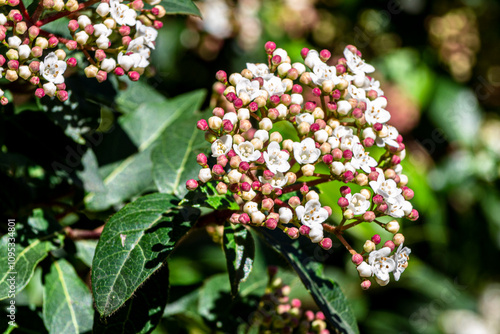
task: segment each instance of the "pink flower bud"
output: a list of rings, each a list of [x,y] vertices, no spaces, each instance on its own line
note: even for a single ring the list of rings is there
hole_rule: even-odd
[[[43,53],[43,49],[41,47],[35,46],[31,49],[31,55],[36,58],[37,58],[41,57]]]
[[[99,71],[98,72],[96,76],[97,81],[101,83],[102,82],[106,81],[107,79],[107,72],[101,70]]]
[[[373,171],[371,172],[370,172],[369,176],[369,180],[371,181],[375,181],[378,179],[379,173],[377,171]]]
[[[269,180],[271,180],[274,176],[275,175],[272,171],[268,170],[265,170],[263,173],[263,175],[264,179]]]
[[[379,123],[375,123],[373,126],[374,131],[378,131],[377,132],[382,130],[383,128],[383,124]]]
[[[231,92],[230,92],[226,95],[226,99],[230,102],[232,103],[237,97],[235,93]]]
[[[158,30],[162,28],[163,26],[163,22],[156,20],[154,20],[153,25],[154,28]]]
[[[36,76],[32,76],[34,77],[31,77],[29,81],[30,81],[30,83],[36,86],[37,84],[38,86],[40,82],[40,78]]]
[[[227,75],[225,71],[219,70],[216,74],[216,80],[217,80],[225,84],[227,83]]]
[[[33,25],[28,30],[29,36],[31,40],[34,40],[39,34],[40,29],[37,27]]]
[[[270,41],[269,41],[265,43],[265,50],[267,54],[271,55],[276,49],[276,44],[274,42]]]
[[[12,60],[8,61],[7,65],[9,69],[16,70],[19,68],[19,61],[15,60]]]
[[[297,239],[299,236],[299,230],[297,228],[293,227],[289,228],[288,228],[286,232],[288,236],[292,239]]]
[[[341,95],[341,94],[340,90],[337,89],[333,91],[332,94],[332,98],[335,99],[340,99]]]
[[[301,225],[299,229],[299,231],[301,235],[305,235],[305,236],[309,235],[310,229],[311,231],[310,227],[309,227],[305,225]]]
[[[306,195],[309,191],[309,187],[308,187],[305,182],[300,189],[300,191],[302,195]]]
[[[282,189],[275,188],[274,191],[274,192],[277,196],[281,196],[283,192],[282,193]]]
[[[342,149],[341,151],[339,148],[336,148],[332,150],[332,155],[334,160],[338,161],[338,160],[342,159],[343,155]]]
[[[128,71],[128,77],[133,81],[138,81],[140,77],[140,74],[138,72],[134,71],[130,71],[129,73]]]
[[[259,191],[261,187],[261,183],[258,181],[254,181],[252,184],[252,189],[255,191]]]
[[[344,208],[348,206],[349,205],[349,201],[344,197],[340,197],[337,203],[341,208]]]
[[[316,313],[316,319],[319,320],[325,320],[325,316],[324,316],[323,312],[320,312],[320,311]]]
[[[225,113],[223,108],[217,107],[215,108],[214,108],[212,112],[213,116],[216,116],[221,118],[223,117]]]
[[[200,119],[197,123],[197,127],[198,129],[203,131],[207,131],[209,127],[208,128],[208,124],[206,120],[204,119]]]
[[[130,36],[123,36],[122,38],[122,42],[123,46],[129,47],[128,46],[130,43],[132,39]]]
[[[272,219],[268,219],[265,223],[267,228],[271,230],[274,230],[277,226],[278,225],[276,220],[271,218]]]
[[[243,161],[239,164],[238,168],[239,172],[244,173],[249,170],[250,166],[248,162]],[[248,191],[247,189],[246,191]]]
[[[371,222],[374,220],[375,220],[376,216],[374,212],[372,211],[366,211],[363,215],[363,217],[364,221]]]
[[[275,104],[275,106],[279,104],[280,102],[280,97],[276,95],[272,95],[269,99],[274,106]]]
[[[70,40],[72,41],[68,41],[65,45],[68,50],[73,50],[77,49],[78,45],[76,41],[74,40]],[[53,47],[55,46],[51,46],[50,41],[53,38],[49,39],[49,47]],[[56,44],[57,46],[57,43]]]
[[[388,205],[385,203],[381,204],[375,209],[379,212],[384,213],[387,211]]]
[[[288,94],[282,94],[280,98],[281,103],[282,103],[287,106],[289,106],[291,102],[291,96]]]
[[[292,307],[295,308],[300,308],[301,306],[301,301],[298,299],[292,299],[291,304]]]
[[[4,56],[2,55],[0,55],[0,66],[3,66],[5,64],[6,60]]]
[[[395,246],[394,242],[390,240],[389,240],[384,243],[384,247],[389,247],[391,250],[392,251],[394,250]]]
[[[251,102],[248,107],[250,112],[256,112],[259,108],[257,103],[255,102]]]
[[[327,154],[322,157],[323,162],[327,165],[331,165],[333,162],[333,156],[329,154]]]
[[[225,167],[227,164],[229,160],[228,159],[226,156],[227,155],[219,155],[221,156],[217,157],[217,164],[222,165],[220,166]]]
[[[261,190],[262,194],[266,195],[270,195],[272,193],[273,189],[272,185],[270,183],[266,183],[262,185]]]
[[[227,185],[223,182],[219,182],[216,187],[216,190],[219,195],[224,195],[226,194],[228,189],[227,190]]]
[[[248,214],[244,213],[242,214],[241,214],[239,218],[239,222],[242,224],[248,224],[250,222],[250,218]]]
[[[43,88],[37,88],[35,92],[35,96],[38,98],[41,98],[45,96],[45,92]]]
[[[309,112],[313,112],[316,107],[316,103],[311,101],[307,101],[309,102],[306,102],[304,106],[305,110]]]
[[[121,36],[128,36],[130,33],[130,27],[126,25],[122,25],[124,26],[120,26],[119,30],[118,30]]]
[[[345,73],[346,71],[346,67],[344,65],[340,64],[336,65],[336,71],[337,75],[340,75]]]
[[[61,84],[56,85],[56,88],[59,90],[64,90],[66,89],[66,85],[65,83],[61,83]]]
[[[123,76],[125,73],[124,69],[120,67],[116,67],[114,70],[114,74],[118,76]]]
[[[271,198],[267,198],[262,201],[262,209],[266,210],[268,211],[272,209],[274,205],[274,201]]]
[[[68,95],[67,91],[63,90],[58,90],[60,91],[57,91],[56,95],[58,99],[62,102],[66,101],[68,99]]]
[[[301,55],[303,59],[305,59],[309,51],[309,49],[307,48],[303,48],[301,51]]]
[[[243,107],[243,103],[242,99],[238,98],[236,98],[233,103],[236,109],[238,109],[242,107]]]
[[[224,132],[229,133],[233,130],[234,127],[230,120],[225,119],[227,120],[223,120],[223,128]]]
[[[239,220],[240,214],[236,213],[233,213],[230,218],[230,220],[229,218],[230,223],[234,224],[238,224],[239,222]]]
[[[68,24],[68,26],[69,30],[73,32],[77,30],[79,27],[78,21],[76,20],[70,20]]]
[[[320,241],[319,245],[324,249],[327,250],[331,249],[332,245],[332,240],[329,238],[324,238]]]
[[[13,17],[14,22],[19,22],[23,20],[23,16],[19,13],[15,13],[12,17]],[[19,0],[9,0],[9,2],[15,2],[19,3]]]
[[[288,200],[288,204],[293,208],[295,208],[301,204],[301,201],[299,197],[298,196],[294,196],[292,197]]]
[[[373,146],[375,142],[373,138],[368,137],[363,140],[363,145],[366,147],[371,147]]]
[[[411,200],[414,196],[414,191],[411,189],[407,187],[405,187],[405,190],[404,188],[402,195],[403,193],[404,198],[407,200]]]
[[[191,179],[186,182],[186,188],[191,191],[196,189],[198,186],[198,182],[196,180],[192,179]]]
[[[151,9],[151,13],[155,16],[158,16],[160,12],[159,9],[160,8],[155,7]]]
[[[377,234],[376,234],[372,236],[371,241],[376,245],[378,245],[381,241],[381,236]]]
[[[357,119],[359,119],[363,117],[364,115],[363,111],[359,108],[355,108],[352,112],[352,116]]]
[[[3,105],[7,105],[9,101],[4,95],[0,100],[0,104]]]
[[[197,155],[197,163],[203,167],[205,167],[207,163],[207,159],[208,160],[205,154],[201,153]]]
[[[216,164],[212,167],[212,171],[215,175],[219,175],[220,176],[225,174],[224,168],[221,166],[217,164]]]
[[[277,65],[281,63],[282,61],[281,56],[277,55],[276,55],[272,57],[271,61],[273,65]]]
[[[345,173],[344,171],[343,178],[345,183],[347,183],[353,180],[354,178],[354,176],[352,172],[350,171],[346,171]]]
[[[95,55],[95,59],[99,61],[101,61],[105,59],[106,58],[106,54],[103,49],[98,49],[97,51],[96,49]]]
[[[351,159],[353,155],[352,151],[347,149],[348,150],[343,151],[343,158],[345,158],[347,160],[351,160]]]
[[[363,256],[360,254],[354,254],[351,259],[352,261],[356,266],[362,263],[363,261]]]
[[[320,91],[322,90],[317,87],[315,87],[312,91],[313,95],[318,97],[321,96],[322,92]]]
[[[140,0],[134,0],[132,3],[132,5],[133,9],[137,11],[141,11],[144,7],[144,3]]]
[[[314,123],[310,126],[310,130],[311,132],[315,132],[319,130],[320,130],[320,125],[316,123]]]
[[[243,191],[247,192],[251,190],[251,185],[247,182],[243,182],[240,187],[242,191]]]
[[[366,95],[368,99],[373,100],[374,100],[378,97],[378,93],[374,90],[369,90]]]
[[[361,284],[361,288],[364,290],[368,290],[371,286],[371,281],[369,280],[364,280]]]
[[[412,209],[412,210],[409,216],[408,215],[408,219],[412,220],[413,221],[418,220],[419,216],[419,214],[417,210],[416,209]]]
[[[58,41],[57,37],[53,36],[49,38],[48,42],[48,46],[51,48],[52,48],[58,45],[59,41]],[[75,49],[77,44],[76,42],[77,41],[74,41],[75,45]]]
[[[30,70],[33,72],[37,72],[39,71],[39,67],[40,63],[37,61],[32,61],[29,65]]]

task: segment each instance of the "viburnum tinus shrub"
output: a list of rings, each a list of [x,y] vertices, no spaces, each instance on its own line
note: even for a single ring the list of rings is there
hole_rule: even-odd
[[[22,0],[0,1],[0,40],[5,47],[0,52],[0,78],[5,77],[9,82],[24,81],[34,86],[35,96],[41,98],[46,95],[65,101],[69,98],[64,77],[68,75],[68,69],[79,65],[87,77],[94,78],[99,82],[105,81],[110,73],[120,76],[127,75],[132,81],[137,81],[148,65],[151,52],[155,47],[158,31],[164,24],[158,20],[166,14],[165,8],[160,4],[160,0],[138,0],[130,1],[108,0],[90,0],[85,2],[74,0],[48,0],[38,1],[28,7]],[[68,22],[66,32],[71,38],[66,38],[59,32],[53,32],[49,24],[54,22]],[[0,102],[4,105],[9,102],[0,89]]]
[[[211,145],[211,155],[199,154],[197,160],[201,167],[197,180],[191,179],[186,182],[187,189],[193,191],[207,182],[216,181],[215,191],[220,195],[231,195],[240,208],[226,216],[230,223],[279,230],[292,239],[305,238],[327,250],[332,247],[332,237],[338,239],[352,255],[352,259],[361,279],[361,288],[369,289],[372,277],[381,286],[389,283],[391,274],[398,281],[408,264],[410,249],[403,246],[404,235],[399,232],[401,219],[417,220],[418,214],[410,202],[415,193],[407,185],[409,181],[400,163],[405,158],[406,152],[402,137],[394,126],[388,125],[391,115],[385,108],[388,102],[377,80],[368,76],[376,69],[363,60],[361,52],[351,45],[347,46],[337,64],[327,65],[332,54],[327,50],[317,51],[304,48],[301,52],[304,62],[292,63],[286,51],[269,42],[265,45],[268,63],[250,64],[240,72],[228,75],[222,70],[215,75],[220,83],[216,88],[222,96],[220,106],[213,109],[213,117],[198,121],[197,126]],[[382,240],[380,234],[375,234],[358,250],[354,249],[343,236],[346,231],[361,224],[376,224],[393,234],[392,240]],[[327,182],[339,182],[341,196],[335,208],[322,205],[319,194],[312,188]],[[281,133],[275,125],[287,122],[293,133]],[[333,211],[341,213],[341,221],[331,219]],[[351,191],[352,185],[357,185],[358,192]]]

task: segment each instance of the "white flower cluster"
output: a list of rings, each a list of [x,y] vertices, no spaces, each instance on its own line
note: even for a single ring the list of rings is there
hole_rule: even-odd
[[[249,64],[242,72],[229,75],[222,71],[217,72],[217,79],[225,86],[221,106],[214,109],[212,118],[198,121],[198,128],[206,132],[206,138],[211,144],[212,157],[217,160],[209,163],[205,154],[198,155],[198,162],[202,167],[198,179],[203,183],[216,180],[218,194],[226,194],[229,190],[241,206],[241,212],[232,214],[230,222],[265,226],[271,229],[279,228],[293,238],[304,234],[327,250],[333,242],[323,234],[338,229],[342,231],[363,222],[376,222],[395,235],[393,240],[385,243],[383,249],[376,252],[375,247],[380,242],[378,234],[363,247],[369,262],[364,262],[364,256],[358,253],[355,262],[363,277],[375,276],[379,282],[387,282],[383,273],[394,272],[398,279],[406,264],[387,256],[404,241],[397,220],[385,225],[377,219],[384,216],[415,220],[419,216],[409,201],[413,196],[413,191],[407,187],[408,177],[402,173],[401,161],[405,156],[405,148],[397,129],[387,124],[391,114],[385,109],[387,101],[379,87],[380,83],[367,75],[375,70],[372,66],[364,62],[357,48],[349,45],[344,51],[344,56],[334,66],[327,63],[331,55],[329,51],[302,50],[303,62],[292,63],[286,51],[267,42],[268,64]],[[318,193],[309,187],[336,180],[347,185],[340,187],[342,197],[337,201],[345,219],[337,226],[325,224],[333,209],[321,205]],[[279,132],[275,126],[279,122],[289,122],[295,130],[297,140]],[[374,144],[386,150],[376,159],[371,155]],[[198,181],[189,179],[185,185],[192,191],[199,186]],[[353,194],[349,187],[351,183],[361,186],[361,192]],[[315,168],[320,165],[327,166],[330,173],[318,173]],[[400,247],[397,253],[407,257],[410,249]],[[296,196],[287,195],[287,200],[282,200],[284,193]],[[302,177],[309,177],[306,183]],[[333,235],[342,238],[337,232]]]

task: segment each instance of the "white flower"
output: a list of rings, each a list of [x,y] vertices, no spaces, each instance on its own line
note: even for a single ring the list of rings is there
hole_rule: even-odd
[[[272,78],[273,74],[270,74],[269,67],[265,64],[261,63],[255,64],[251,63],[247,63],[246,65],[248,70],[252,73],[255,78],[260,77],[264,79]]]
[[[245,108],[240,108],[238,111],[237,115],[239,120],[246,120],[250,119],[250,113],[249,109]]]
[[[266,217],[263,213],[259,211],[256,211],[251,214],[251,219],[253,224],[262,224]]]
[[[340,80],[336,75],[336,68],[333,66],[329,66],[322,62],[317,62],[314,66],[313,71],[310,75],[312,80],[314,84],[318,85],[322,85],[326,80],[332,81],[334,85],[339,84]]]
[[[297,62],[292,64],[292,68],[295,68],[298,72],[299,76],[300,75],[305,72],[306,69],[304,64],[299,62]]]
[[[348,68],[354,73],[361,73],[359,72],[370,73],[375,71],[373,70],[375,70],[373,66],[364,62],[359,56],[353,53],[346,47],[344,50],[344,55],[346,59]]]
[[[394,260],[390,257],[388,257],[392,250],[388,247],[384,247],[377,251],[373,251],[369,254],[368,263],[371,267],[374,275],[380,280],[379,284],[381,285],[385,285],[389,282],[390,276],[389,278],[389,273],[394,271],[396,264]]]
[[[386,180],[383,172],[379,170],[379,174],[377,180],[378,181],[370,181],[369,184],[372,189],[373,189],[374,193],[382,195],[385,198],[393,198],[400,195],[402,191],[397,185],[394,180],[390,179]]]
[[[116,66],[116,62],[114,58],[105,58],[101,63],[101,69],[109,73],[110,72],[114,70]]]
[[[134,65],[135,64],[135,60],[131,55],[127,55],[120,53],[119,53],[117,58],[118,62],[119,65],[126,71],[130,70]]]
[[[287,63],[282,63],[278,66],[277,71],[278,75],[282,77],[286,76],[288,72],[292,67],[291,68],[291,64]]]
[[[304,101],[303,99],[303,95],[301,94],[293,93],[295,94],[291,94],[291,104],[293,104],[302,105]]]
[[[308,113],[301,113],[297,115],[295,119],[296,119],[297,126],[298,125],[303,122],[306,122],[310,124],[311,126],[315,121],[314,117],[312,114]]]
[[[275,95],[280,96],[285,92],[286,88],[286,83],[282,81],[279,77],[274,76],[269,79],[265,80],[262,88],[268,92],[269,96],[271,96]]]
[[[88,25],[90,25],[92,23],[90,19],[87,15],[80,15],[77,20],[78,23],[80,28],[83,29]]]
[[[4,14],[0,14],[0,25],[5,25],[7,22],[7,18]]]
[[[349,202],[349,204],[347,208],[351,210],[352,211],[354,215],[359,215],[363,214],[369,209],[370,205],[370,201],[367,200],[362,194],[358,193],[357,193],[353,195],[350,193],[345,196],[345,197]]]
[[[332,136],[328,138],[327,142],[331,145],[331,149],[338,148],[340,144],[340,142],[339,138],[335,137],[336,136]]]
[[[287,152],[281,151],[279,143],[272,141],[268,146],[267,151],[262,154],[266,163],[267,168],[274,173],[281,172],[283,173],[288,171],[290,169],[290,165],[288,161],[289,155]]]
[[[306,138],[299,143],[295,142],[293,144],[293,150],[294,156],[296,160],[299,164],[311,164],[316,162],[319,157],[321,153],[320,149],[316,148],[315,141],[311,138]]]
[[[54,96],[57,89],[57,88],[53,82],[49,82],[44,84],[43,83],[43,88],[46,95],[50,96]]]
[[[315,50],[311,49],[312,50],[309,50],[305,59],[304,60],[305,65],[312,69],[318,64],[323,63],[319,57],[319,53]]]
[[[292,220],[293,216],[293,212],[289,208],[285,207],[281,207],[279,210],[279,219],[281,223],[286,224]]]
[[[266,180],[264,177],[260,176],[259,179],[262,184],[269,183],[273,188],[277,188],[280,189],[287,184],[288,180],[288,177],[286,176],[281,172],[276,172],[271,180]]]
[[[395,127],[390,125],[387,125],[387,134],[385,137],[377,138],[376,141],[377,146],[383,147],[386,144],[390,146],[397,147],[399,147],[399,143],[396,140],[399,134],[399,133]]]
[[[303,206],[299,206],[295,209],[297,217],[303,224],[311,228],[318,226],[323,226],[321,225],[328,217],[328,211],[322,207],[318,200],[310,200]]]
[[[360,102],[366,102],[366,92],[364,89],[358,88],[354,85],[349,85],[348,88],[348,92],[351,97],[359,101]]]
[[[64,82],[64,78],[63,75],[67,67],[66,61],[59,60],[54,52],[50,52],[45,58],[43,62],[40,62],[39,72],[40,72],[46,80],[55,84],[60,84]]]
[[[79,44],[83,45],[86,44],[89,38],[89,36],[86,32],[82,30],[75,34],[75,39],[78,43]]]
[[[333,130],[332,135],[333,136],[337,137],[339,139],[347,135],[352,135],[353,133],[353,129],[349,127],[344,127],[346,126],[339,125]]]
[[[28,79],[31,75],[31,72],[28,66],[24,65],[19,67],[19,77],[20,75],[23,79],[28,80]]]
[[[200,170],[198,176],[199,180],[204,183],[208,182],[212,177],[212,174],[210,168],[204,168]]]
[[[265,141],[269,140],[269,132],[265,130],[257,130],[254,135],[254,138],[256,138],[262,141],[262,143],[267,142]]]
[[[228,112],[224,114],[223,119],[224,120],[229,120],[233,125],[237,123],[238,119],[238,115],[234,112]]]
[[[387,99],[380,97],[372,101],[366,100],[367,108],[365,112],[365,118],[368,124],[372,125],[376,123],[380,123],[383,124],[390,120],[391,116],[389,112],[382,107],[385,103]]]
[[[102,1],[96,9],[96,12],[102,17],[104,17],[108,15],[110,11],[110,7],[108,3],[104,3]]]
[[[373,274],[372,268],[367,262],[363,261],[363,262],[356,267],[358,268],[356,268],[358,272],[360,277],[371,277]]]
[[[408,264],[407,263],[409,259],[409,255],[411,252],[411,248],[410,250],[407,246],[403,248],[403,244],[400,244],[400,245],[395,253],[392,257],[395,261],[396,265],[395,269],[393,273],[395,280],[398,281],[400,277],[400,276],[404,271],[406,268]]]
[[[140,21],[137,21],[136,26],[136,33],[135,38],[142,37],[144,38],[145,43],[149,48],[154,49],[155,49],[154,41],[156,40],[158,33],[158,32],[155,28],[146,26]]]
[[[19,57],[21,60],[25,59],[29,57],[31,52],[31,49],[29,45],[23,44],[18,47],[18,53]]]
[[[345,167],[343,163],[338,161],[334,161],[331,166],[331,170],[334,174],[338,175],[342,174],[345,170]]]
[[[309,237],[313,243],[317,243],[321,241],[322,240],[324,236],[323,231],[323,225],[319,224],[311,227],[309,234]]]
[[[277,107],[276,105],[276,110],[278,110],[279,115],[279,119],[280,118],[282,119],[286,117],[288,112],[288,108],[283,104],[280,103]]]
[[[261,154],[259,150],[255,150],[255,149],[252,143],[248,141],[243,142],[238,145],[234,144],[233,143],[233,148],[234,150],[240,157],[242,161],[250,162],[255,161],[261,157]]]
[[[277,56],[277,55],[281,57],[282,62],[285,62],[288,56],[287,51],[281,48],[277,48],[273,53],[273,56]]]
[[[342,115],[347,115],[352,108],[351,104],[347,101],[345,100],[341,100],[337,102],[337,112]]]
[[[355,74],[352,79],[352,84],[353,84],[358,87],[364,89],[364,85],[365,86],[369,84],[369,81],[364,72],[359,72]]]
[[[13,36],[8,38],[8,43],[10,48],[16,49],[21,45],[22,41],[18,36]]]
[[[131,56],[137,57],[136,64],[135,62],[134,67],[146,67],[150,63],[146,60],[150,57],[151,51],[146,45],[145,46],[146,41],[144,37],[140,37],[133,39],[129,44],[127,50],[127,52],[132,52],[135,54]]]
[[[243,93],[247,94],[249,97],[251,101],[258,97],[262,94],[262,91],[260,90],[259,83],[257,80],[250,81],[250,80],[246,78],[241,78],[236,85],[236,94],[239,96]]]
[[[110,0],[110,12],[113,19],[120,25],[125,25],[134,26],[136,23],[136,18],[137,14],[136,11],[130,8],[126,4],[121,4],[116,0]]]
[[[378,96],[383,96],[384,94],[384,93],[380,88],[380,83],[379,81],[374,79],[375,78],[371,78],[368,85],[365,87],[363,88],[368,91],[373,90],[377,92]]]
[[[353,156],[351,162],[354,168],[358,169],[361,168],[364,172],[369,173],[371,172],[371,167],[375,167],[377,166],[377,162],[374,158],[369,155],[369,152],[365,152],[365,151],[364,147],[360,144],[356,144],[358,145],[354,145],[352,152],[353,152]]]
[[[360,144],[359,136],[351,134],[346,134],[348,135],[343,136],[340,141],[340,147],[343,151],[348,150],[349,150],[353,151],[353,147],[356,145]]]
[[[94,25],[94,30],[93,34],[97,37],[104,36],[104,37],[108,37],[112,33],[112,29],[109,28],[105,25],[101,23],[99,24]]]
[[[240,182],[242,175],[237,169],[232,169],[228,174],[228,178],[231,184],[238,183]]]
[[[252,201],[249,201],[244,204],[243,209],[244,212],[250,215],[252,213],[258,211],[258,205],[257,203]]]
[[[402,195],[398,195],[398,196],[385,199],[388,206],[386,213],[387,214],[395,218],[401,218],[411,213],[413,207],[409,201],[406,201]]]
[[[211,146],[212,153],[212,157],[219,157],[219,156],[227,154],[231,148],[232,144],[232,139],[233,139],[231,135],[226,135],[222,136],[213,142]]]
[[[328,133],[326,130],[322,129],[315,132],[314,135],[316,141],[322,144],[328,140]]]

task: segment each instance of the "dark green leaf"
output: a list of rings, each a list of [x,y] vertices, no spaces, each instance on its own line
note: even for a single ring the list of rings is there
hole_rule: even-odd
[[[299,276],[305,286],[331,325],[341,333],[359,333],[355,317],[347,301],[338,284],[332,280],[323,277],[321,272],[322,268],[321,264],[315,261],[313,256],[306,253],[301,245],[298,241],[293,241],[288,238],[281,237],[283,233],[277,234],[264,228],[259,228],[258,232],[271,247],[275,249],[278,253],[283,255]]]
[[[165,264],[141,286],[137,290],[132,298],[127,301],[124,306],[108,318],[100,318],[99,313],[95,312],[95,320],[93,329],[93,333],[108,333],[112,334],[141,333],[150,333],[157,325],[161,318],[167,303],[169,286],[169,272],[167,264]]]
[[[9,290],[10,285],[7,280],[10,278],[10,272],[16,272],[15,279],[15,291],[16,295],[20,291],[27,285],[33,274],[34,270],[38,263],[44,259],[48,254],[48,252],[57,248],[51,240],[45,240],[37,239],[25,246],[22,246],[16,235],[15,250],[15,260],[11,269],[8,255],[13,246],[8,244],[13,240],[9,240],[10,236],[7,234],[0,239],[0,300],[5,299],[10,295]]]
[[[223,246],[226,257],[228,271],[231,288],[231,293],[234,298],[238,293],[240,283],[246,281],[252,269],[255,253],[255,247],[253,238],[249,230],[240,224],[236,225],[229,223],[228,222],[224,229]]]
[[[196,5],[190,0],[162,0],[162,5],[165,9],[167,14],[183,14],[190,15],[201,16],[200,12]]]
[[[228,191],[228,193],[224,195],[219,195],[215,188],[215,182],[210,182],[205,184],[201,184],[196,190],[190,192],[185,196],[185,200],[193,206],[201,206],[211,208],[218,210],[222,209],[239,210],[239,206],[233,198],[231,192]]]
[[[204,97],[204,94],[198,94],[192,98],[191,110],[186,110],[185,114],[171,127],[166,131],[163,132],[158,144],[153,150],[151,155],[151,159],[153,163],[153,177],[159,191],[165,193],[172,193],[180,197],[184,197],[187,192],[185,185],[186,181],[193,178],[197,178],[200,168],[196,160],[196,156],[200,153],[204,152],[208,147],[208,143],[204,140],[204,133],[196,128],[196,123],[200,116],[192,112],[199,108]]]
[[[73,333],[77,334],[89,331],[92,327],[93,317],[91,293],[78,276],[71,264],[70,264],[62,258],[52,264],[50,271],[45,277],[45,283],[43,301],[43,315],[44,323],[49,332],[54,334],[65,333]]]
[[[119,105],[119,109],[128,111],[128,113],[120,119],[120,124],[139,151],[124,160],[104,179],[105,191],[90,193],[85,199],[87,208],[93,211],[102,211],[133,197],[155,189],[151,171],[153,166],[151,159],[151,152],[156,143],[163,138],[161,134],[170,132],[177,127],[177,120],[186,115],[191,115],[199,106],[204,97],[204,91],[195,91],[169,100],[157,94],[144,94],[140,100],[134,91],[129,94],[135,95],[131,102],[122,97],[123,105]],[[173,159],[167,155],[164,159]],[[179,180],[184,176],[179,174]],[[129,109],[135,106],[134,110]]]
[[[215,321],[229,312],[231,305],[230,289],[227,283],[227,277],[224,273],[210,277],[207,281],[206,279],[204,286],[201,288],[199,296],[198,309],[199,314],[209,321]]]
[[[199,211],[191,208],[177,208],[178,199],[171,195],[163,194],[152,194],[140,198],[126,206],[111,218],[105,226],[96,249],[92,267],[92,284],[95,303],[97,309],[102,316],[108,316],[122,306],[125,302],[144,281],[159,268],[170,254],[178,240],[185,235],[199,216]]]
[[[92,265],[92,262],[97,244],[97,240],[79,240],[75,242],[76,250],[77,250],[76,257],[79,259],[89,267],[93,266]]]

